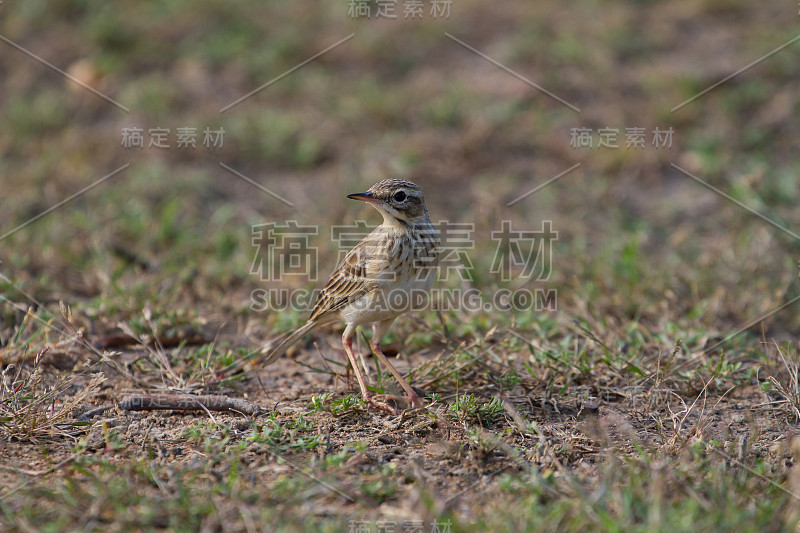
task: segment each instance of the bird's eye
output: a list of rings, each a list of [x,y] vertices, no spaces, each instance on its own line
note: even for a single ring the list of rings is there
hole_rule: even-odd
[[[395,201],[400,202],[401,202],[405,201],[407,196],[405,192],[404,191],[400,191],[396,193],[395,193],[394,197],[393,197]]]

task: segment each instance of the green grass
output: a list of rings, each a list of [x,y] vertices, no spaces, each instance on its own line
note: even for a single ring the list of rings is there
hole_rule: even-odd
[[[90,84],[131,110],[127,114],[4,43],[0,143],[0,236],[125,164],[131,167],[0,242],[0,530],[349,531],[356,522],[422,520],[424,531],[449,520],[453,531],[795,531],[798,521],[796,444],[787,432],[800,418],[796,308],[787,308],[725,341],[726,336],[798,295],[796,239],[673,169],[673,162],[788,230],[798,232],[797,103],[793,91],[796,44],[674,112],[669,110],[792,37],[796,11],[729,0],[691,0],[679,9],[653,1],[514,4],[497,10],[473,0],[453,4],[451,20],[404,21],[386,21],[349,19],[346,3],[153,2],[148,5],[74,0],[1,5],[0,33],[65,71],[80,61],[94,77]],[[251,292],[271,285],[253,274],[253,225],[291,220],[321,226],[313,241],[318,277],[325,278],[338,257],[329,228],[361,219],[376,225],[380,215],[344,197],[388,176],[408,177],[422,184],[433,219],[474,223],[466,281],[451,276],[439,289],[477,290],[485,300],[503,289],[552,289],[558,294],[558,311],[434,308],[397,320],[384,342],[412,384],[427,393],[428,409],[390,418],[362,402],[340,353],[338,325],[315,331],[289,353],[301,364],[259,365],[261,343],[304,322],[308,309],[253,309]],[[489,271],[498,245],[491,237],[505,219],[527,231],[549,219],[557,232],[547,281],[503,280]],[[135,393],[173,390],[244,398],[267,409],[267,414],[108,411],[87,421],[77,414]],[[671,150],[577,150],[568,145],[573,128],[675,127],[675,144]],[[127,150],[120,146],[122,127],[171,128],[188,126],[227,130],[220,150]],[[582,110],[579,114],[445,37],[446,31]],[[352,33],[356,36],[221,114],[219,110]],[[372,389],[380,394],[398,391],[391,375],[366,358]],[[578,162],[582,167],[511,206],[506,204]],[[289,201],[291,207],[220,167],[220,161]],[[322,284],[295,277],[275,286],[312,289]],[[369,329],[358,339],[365,354]]]

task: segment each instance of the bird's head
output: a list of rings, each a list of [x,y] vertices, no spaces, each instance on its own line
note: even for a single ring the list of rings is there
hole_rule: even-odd
[[[425,204],[422,190],[415,184],[407,180],[393,179],[385,179],[372,186],[366,192],[350,194],[347,198],[368,202],[381,213],[386,221],[397,220],[402,222],[411,223],[428,218],[428,213]]]

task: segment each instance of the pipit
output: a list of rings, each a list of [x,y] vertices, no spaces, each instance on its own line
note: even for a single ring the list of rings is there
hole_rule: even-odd
[[[286,349],[315,327],[340,320],[346,324],[342,337],[343,346],[358,381],[362,396],[367,403],[382,410],[396,414],[396,410],[386,403],[374,398],[368,388],[353,351],[352,338],[358,325],[372,323],[373,335],[370,341],[370,348],[383,365],[390,371],[406,393],[406,398],[411,405],[421,408],[424,404],[419,396],[381,351],[380,340],[397,317],[424,304],[434,281],[438,259],[439,235],[430,220],[422,190],[409,180],[388,179],[379,182],[363,193],[349,194],[347,198],[368,202],[382,214],[384,221],[345,255],[320,293],[308,321],[269,350],[262,364],[270,364],[282,355]]]

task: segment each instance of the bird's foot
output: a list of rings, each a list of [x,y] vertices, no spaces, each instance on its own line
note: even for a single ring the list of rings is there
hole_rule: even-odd
[[[419,395],[412,389],[410,393],[405,398],[408,403],[412,406],[416,408],[424,408],[425,404]]]
[[[393,415],[401,414],[399,410],[391,406],[387,403],[380,401],[375,397],[371,396],[363,396],[364,401],[369,405],[375,408],[386,412]]]
[[[425,406],[424,402],[419,395],[414,392],[412,397],[408,395],[404,396],[400,396],[391,394],[383,394],[376,396],[382,399],[391,400],[397,402],[405,402],[412,408],[424,408]]]

